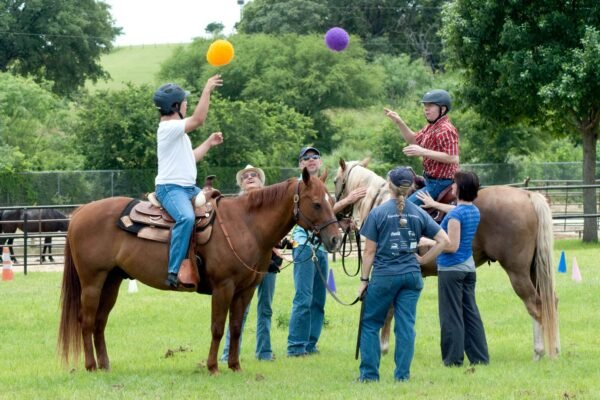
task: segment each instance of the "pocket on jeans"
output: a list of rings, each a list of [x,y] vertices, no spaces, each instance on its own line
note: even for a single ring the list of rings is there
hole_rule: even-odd
[[[413,273],[414,284],[414,288],[417,290],[422,290],[424,287],[424,281],[422,277],[421,273],[415,273],[417,272]]]

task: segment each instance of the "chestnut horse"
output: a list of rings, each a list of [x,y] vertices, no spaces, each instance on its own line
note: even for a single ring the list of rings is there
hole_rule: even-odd
[[[473,244],[473,255],[477,266],[487,262],[498,261],[508,275],[514,291],[520,297],[533,320],[534,346],[534,357],[538,359],[543,356],[545,347],[550,357],[554,357],[560,349],[558,326],[557,299],[554,288],[554,275],[552,259],[553,240],[551,211],[545,199],[541,194],[507,186],[492,186],[480,190],[474,203],[480,210],[481,219]],[[367,196],[355,203],[352,213],[357,226],[361,225],[371,209],[390,198],[390,194],[385,180],[367,168],[369,159],[347,162],[341,159],[335,180],[336,199],[343,198],[357,187],[368,187]],[[382,350],[387,352],[389,337],[390,325],[388,320],[382,331]],[[437,275],[437,269],[435,264],[421,266],[423,276]]]
[[[240,370],[239,357],[239,341],[243,313],[250,301],[257,285],[267,272],[272,249],[290,230],[295,223],[320,236],[323,244],[328,251],[333,252],[338,248],[341,240],[340,230],[332,209],[333,200],[320,179],[309,175],[305,168],[300,179],[296,178],[233,198],[225,198],[219,201],[211,239],[206,244],[196,246],[195,251],[204,261],[204,267],[200,268],[201,280],[197,292],[212,294],[211,328],[212,338],[207,364],[210,374],[218,373],[217,355],[227,315],[229,311],[231,343],[228,365],[234,371]],[[118,228],[117,222],[123,209],[133,199],[122,197],[116,197],[93,202],[79,208],[73,215],[67,236],[61,299],[62,312],[59,333],[59,349],[66,364],[71,356],[77,360],[83,346],[86,370],[110,369],[104,333],[109,314],[115,303],[122,280],[128,276],[157,289],[169,290],[165,282],[167,272],[168,250],[167,244],[140,239]]]

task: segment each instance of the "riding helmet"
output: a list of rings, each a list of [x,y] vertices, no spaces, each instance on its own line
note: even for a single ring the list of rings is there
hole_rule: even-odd
[[[184,90],[176,84],[172,83],[167,83],[158,88],[154,94],[153,99],[157,109],[159,110],[161,114],[166,115],[179,111],[179,106],[187,97],[190,93]]]
[[[451,98],[448,92],[444,90],[440,89],[436,89],[427,92],[422,98],[421,103],[429,103],[436,104],[439,106],[446,106],[448,112],[451,108]]]

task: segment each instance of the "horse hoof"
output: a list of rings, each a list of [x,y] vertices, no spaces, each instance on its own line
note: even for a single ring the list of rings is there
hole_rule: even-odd
[[[545,351],[543,350],[536,350],[534,351],[533,360],[535,361],[539,361],[544,357],[545,353]]]
[[[212,376],[217,376],[219,375],[219,371],[218,367],[213,367],[215,368],[209,368],[209,374]]]
[[[241,367],[239,363],[231,365],[227,366],[234,372],[241,372]]]

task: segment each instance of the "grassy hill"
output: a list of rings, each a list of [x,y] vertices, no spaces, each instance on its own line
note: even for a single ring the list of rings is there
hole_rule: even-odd
[[[101,62],[105,70],[110,74],[111,78],[109,81],[100,81],[95,84],[89,82],[86,87],[91,90],[106,89],[119,89],[124,87],[126,82],[131,82],[135,84],[142,84],[147,83],[152,84],[156,83],[156,75],[159,71],[161,63],[170,57],[175,49],[182,45],[176,44],[164,44],[162,45],[146,45],[121,47],[117,48],[112,52],[102,57]]]

